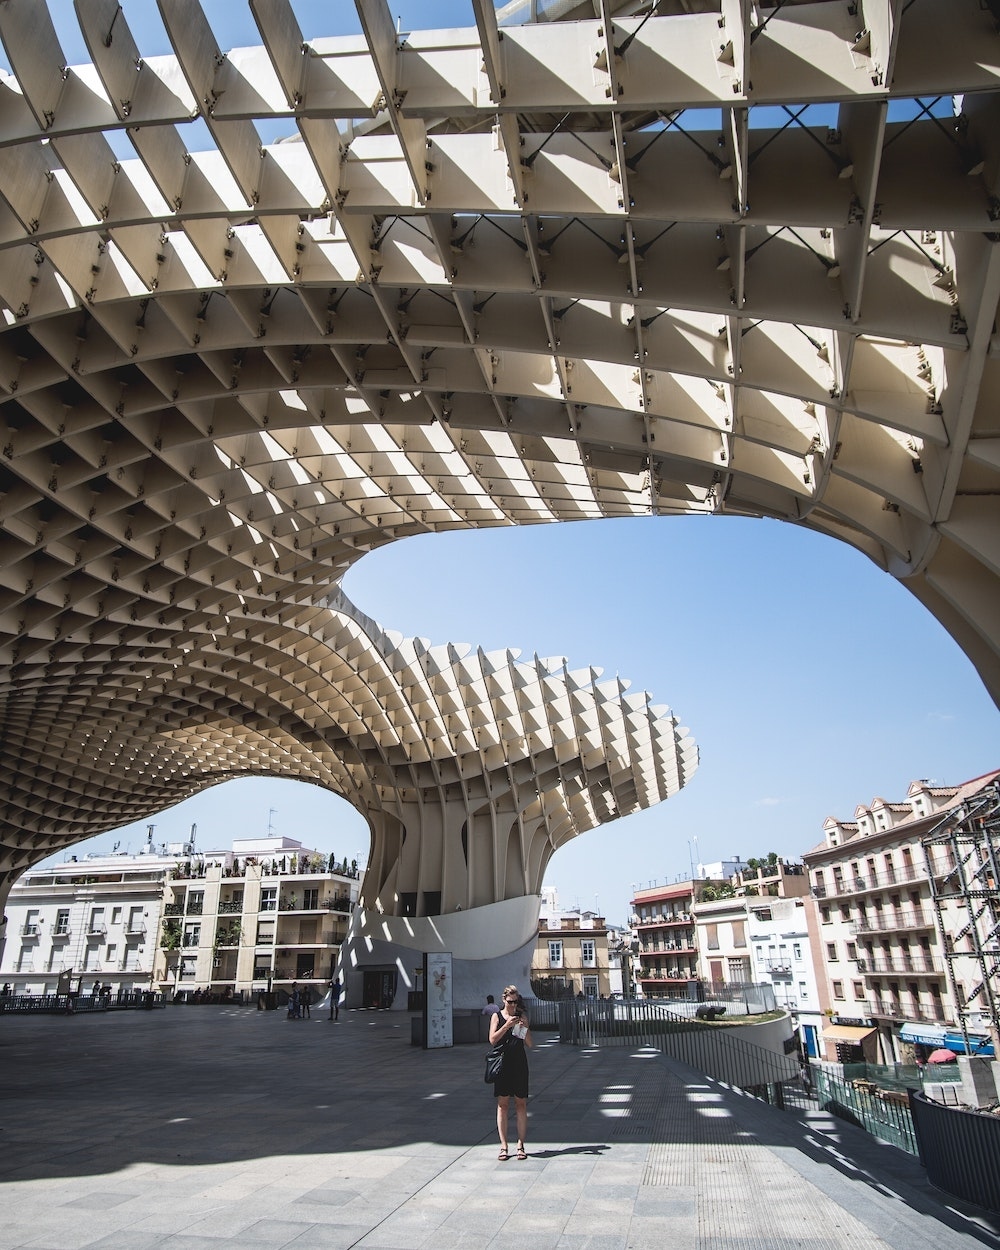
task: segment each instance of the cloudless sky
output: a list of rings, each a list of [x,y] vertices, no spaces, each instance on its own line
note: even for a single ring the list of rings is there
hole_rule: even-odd
[[[689,874],[691,862],[777,853],[793,859],[820,841],[825,817],[847,818],[876,795],[898,800],[915,777],[956,784],[1000,765],[1000,714],[957,645],[905,589],[847,546],[790,525],[760,520],[692,517],[629,520],[433,535],[402,541],[364,558],[349,574],[344,587],[362,609],[388,627],[427,638],[569,658],[571,668],[598,664],[669,705],[698,741],[703,762],[687,787],[667,803],[583,835],[555,856],[547,876],[564,905],[594,907],[621,922],[634,887]],[[365,822],[345,802],[303,783],[259,778],[217,786],[151,819],[156,843],[184,840],[196,821],[200,849],[222,848],[235,837],[280,833],[364,863],[368,839]],[[470,1],[398,0],[390,6],[404,29],[474,24]],[[295,5],[305,37],[360,30],[353,4],[313,0]],[[205,7],[223,47],[260,43],[247,6],[238,0],[208,0]],[[147,56],[167,51],[153,0],[125,0],[124,11]],[[69,63],[89,61],[66,0],[52,5]],[[141,848],[148,822],[140,822],[73,849]]]

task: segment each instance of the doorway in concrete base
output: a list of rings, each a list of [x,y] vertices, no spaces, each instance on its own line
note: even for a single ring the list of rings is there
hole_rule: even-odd
[[[397,975],[395,970],[365,970],[363,974],[363,1003],[365,1008],[386,1009],[391,1008],[396,992],[396,985]]]

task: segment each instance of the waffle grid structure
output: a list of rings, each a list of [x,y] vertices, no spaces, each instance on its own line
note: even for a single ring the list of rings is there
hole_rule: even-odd
[[[68,67],[45,3],[2,0],[0,34],[13,75],[0,83],[0,553],[1,763],[10,788],[0,816],[0,869],[10,877],[59,846],[143,816],[221,779],[254,772],[303,777],[344,795],[370,819],[374,841],[365,901],[390,911],[470,907],[536,893],[552,851],[575,833],[669,796],[688,780],[698,760],[693,740],[668,711],[589,670],[388,635],[344,597],[338,581],[363,553],[408,534],[633,515],[720,514],[782,518],[849,542],[906,585],[960,642],[995,696],[1000,692],[1000,352],[995,324],[1000,287],[1000,42],[997,5],[976,0],[846,0],[536,6],[471,0],[469,29],[397,33],[386,0],[356,0],[361,36],[306,38],[290,0],[250,0],[258,45],[224,50],[197,0],[160,0],[170,54],[145,56],[116,0],[79,1],[75,11],[93,63]]]

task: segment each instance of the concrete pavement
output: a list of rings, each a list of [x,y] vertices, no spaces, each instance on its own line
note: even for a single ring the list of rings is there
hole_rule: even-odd
[[[541,1032],[532,1053],[528,1161],[498,1162],[493,1100],[482,1079],[484,1046],[425,1052],[411,1046],[409,1016],[343,1010],[336,1024],[323,1011],[303,1022],[239,1007],[177,1006],[160,1011],[69,1017],[0,1016],[0,1249],[203,1250],[303,1248],[481,1247],[527,1241],[533,1250],[841,1250],[963,1250],[1000,1245],[1000,1220],[933,1192],[916,1160],[822,1114],[782,1112],[722,1087],[652,1051],[576,1050]]]

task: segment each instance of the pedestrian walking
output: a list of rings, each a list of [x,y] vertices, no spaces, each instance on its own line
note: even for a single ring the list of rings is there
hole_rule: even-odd
[[[301,992],[300,999],[301,1009],[306,1019],[311,1017],[311,1011],[312,991],[309,986],[304,986]]]
[[[330,1003],[331,1019],[339,1020],[339,1003],[342,992],[342,984],[338,975],[331,984],[331,998]]]

